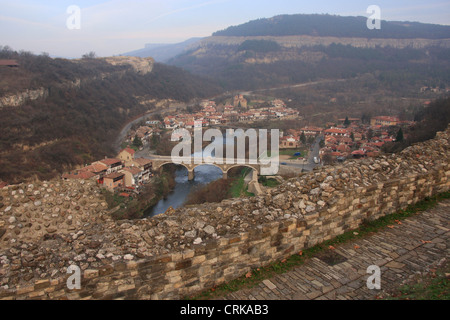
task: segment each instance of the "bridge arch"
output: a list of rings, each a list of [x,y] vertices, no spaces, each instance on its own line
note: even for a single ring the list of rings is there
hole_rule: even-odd
[[[194,170],[201,166],[207,165],[216,167],[222,171],[223,176],[224,180],[228,178],[228,172],[235,168],[242,167],[246,167],[252,169],[254,176],[259,176],[261,169],[260,165],[249,164],[247,163],[224,164],[210,163],[206,162],[199,164],[189,164],[183,163],[175,164],[172,160],[168,160],[164,159],[165,160],[155,160],[153,163],[153,169],[162,173],[163,167],[167,165],[173,164],[185,167],[188,171],[189,177],[189,181],[195,179],[195,174]]]
[[[212,163],[192,164],[175,164],[172,162],[166,162],[161,164],[160,165],[159,163],[157,167],[153,167],[157,170],[160,170],[160,173],[162,173],[163,167],[167,165],[173,164],[176,165],[181,166],[187,169],[188,173],[188,177],[189,181],[191,181],[195,179],[195,169],[202,166],[213,166],[221,170],[224,179],[227,179],[227,171],[224,170],[221,166],[222,165]]]
[[[243,167],[251,169],[255,173],[256,171],[256,175],[259,175],[259,169],[254,166],[253,166],[249,164],[235,164],[228,167],[226,169],[222,169],[224,173],[224,176],[228,177],[228,172],[233,169],[237,168],[241,168]]]

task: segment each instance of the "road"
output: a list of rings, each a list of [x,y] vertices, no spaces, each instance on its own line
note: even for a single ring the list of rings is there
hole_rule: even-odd
[[[357,79],[358,77],[354,78],[348,79],[330,79],[311,82],[292,85],[288,85],[280,87],[275,87],[263,89],[259,89],[252,91],[248,91],[242,92],[239,94],[246,95],[251,95],[258,92],[270,91],[286,89],[293,88],[299,88],[318,85],[323,84],[334,82],[343,82],[345,81]]]
[[[177,105],[176,107],[170,107],[163,110],[159,110],[144,114],[144,115],[140,116],[134,120],[133,120],[124,126],[121,130],[115,142],[114,147],[118,153],[121,149],[121,145],[122,143],[125,139],[132,126],[152,116],[165,113],[172,111],[174,112],[178,109],[176,108],[181,108],[183,107],[182,103],[181,105]],[[183,106],[185,107],[189,106],[187,104]]]
[[[308,158],[307,163],[304,163],[300,161],[292,160],[285,161],[282,163],[286,163],[286,166],[292,167],[301,168],[305,171],[313,171],[315,167],[321,166],[319,165],[321,164],[316,164],[314,163],[314,159],[315,157],[320,158],[319,155],[320,147],[320,143],[323,139],[323,137],[322,136],[318,136],[315,141],[309,154]]]

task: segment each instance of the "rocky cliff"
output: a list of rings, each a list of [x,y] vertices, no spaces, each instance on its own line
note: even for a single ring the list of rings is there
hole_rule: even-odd
[[[388,39],[366,38],[326,37],[305,36],[266,36],[244,37],[215,36],[204,39],[197,44],[192,45],[189,49],[204,48],[215,46],[238,46],[248,40],[261,40],[274,41],[286,48],[297,48],[319,46],[319,45],[328,46],[332,44],[337,44],[348,45],[359,48],[391,47],[398,49],[409,48],[422,49],[428,47],[437,47],[450,48],[450,39]]]
[[[48,95],[49,94],[48,89],[42,88],[41,88],[37,90],[27,90],[23,92],[17,94],[9,95],[2,97],[0,97],[0,108],[3,107],[7,107],[9,106],[14,107],[18,107],[22,105],[28,101],[32,101],[40,99],[45,99]]]
[[[343,166],[327,167],[290,180],[262,196],[170,211],[164,215],[149,219],[115,222],[110,218],[97,186],[92,182],[69,182],[57,181],[8,187],[0,192],[0,298],[43,299],[72,298],[110,299],[117,298],[148,299],[176,299],[209,288],[244,274],[250,270],[284,258],[355,228],[364,222],[398,211],[427,197],[450,189],[450,128],[433,140],[410,147],[400,154],[361,161],[350,161]],[[72,265],[80,266],[83,274],[83,288],[79,291],[70,291],[66,286],[66,269]]]
[[[147,74],[152,72],[155,62],[153,58],[143,58],[123,56],[119,56],[117,57],[113,57],[105,58],[105,61],[112,65],[116,66],[120,66],[127,65],[131,66],[136,73],[143,75]]]
[[[27,90],[19,93],[6,95],[7,96],[0,97],[0,108],[5,107],[19,107],[23,105],[28,101],[33,101],[47,98],[49,94],[49,89],[45,88],[40,88],[36,90]],[[143,75],[149,74],[153,71],[154,63],[154,59],[150,58],[122,57],[110,57],[101,59],[114,66],[129,66],[132,70],[138,74]],[[109,77],[116,75],[123,75],[126,71],[122,70],[107,73],[103,72],[98,75],[74,80],[76,81],[64,81],[55,86],[65,90],[73,88],[79,88],[83,84],[87,84],[93,81],[101,81]],[[83,63],[83,60],[73,60],[73,62],[79,63]]]

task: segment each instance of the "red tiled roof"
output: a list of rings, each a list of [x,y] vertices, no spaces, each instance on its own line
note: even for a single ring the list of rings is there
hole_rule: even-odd
[[[324,131],[326,132],[324,133],[331,133],[342,134],[346,134],[348,133],[347,130],[343,129],[329,129]]]
[[[0,66],[19,66],[18,62],[15,60],[0,60]]]
[[[134,155],[136,153],[135,150],[134,150],[130,148],[126,148],[124,149],[120,152],[124,152],[125,151],[132,155]]]
[[[108,166],[110,166],[117,163],[121,163],[121,160],[117,159],[112,159],[114,158],[108,159],[109,158],[98,161]]]
[[[396,117],[384,116],[378,116],[380,117],[375,117],[374,120],[386,121],[391,122],[398,122],[399,120],[400,119]]]
[[[118,196],[129,198],[131,196],[127,193],[122,193]]]
[[[142,172],[142,170],[136,167],[128,167],[123,169],[125,171],[131,172],[130,173],[133,175],[140,174],[138,173]]]
[[[107,166],[99,163],[95,163],[81,169],[80,171],[90,172],[94,173],[98,173],[104,171],[105,171],[109,168]]]
[[[75,173],[71,173],[63,174],[62,178],[64,179],[77,180],[87,180],[96,176],[94,173],[86,171],[79,171]]]
[[[6,182],[0,181],[0,189],[1,189],[7,186],[8,184]]]
[[[142,158],[136,158],[138,159],[134,159],[134,162],[138,163],[138,165],[143,166],[147,165],[151,163],[152,163],[152,161],[148,159]]]

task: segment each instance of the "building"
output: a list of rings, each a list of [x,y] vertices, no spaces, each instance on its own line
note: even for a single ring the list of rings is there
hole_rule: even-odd
[[[128,147],[119,152],[118,159],[122,160],[124,162],[131,161],[134,159],[136,151],[132,149]]]
[[[67,173],[62,175],[62,179],[65,180],[87,180],[91,179],[93,180],[97,180],[98,183],[102,184],[103,182],[103,178],[107,173],[108,168],[106,165],[99,163],[94,163],[79,170],[75,172],[71,173]]]
[[[299,137],[287,136],[280,139],[280,149],[295,149],[299,148],[301,144],[300,139]]]
[[[0,67],[7,67],[16,68],[20,66],[16,60],[0,60]]]
[[[325,130],[324,133],[327,136],[340,136],[344,137],[345,136],[349,136],[349,134],[347,130],[346,129],[332,128],[331,129]]]
[[[153,165],[152,161],[144,158],[138,158],[126,163],[127,167],[135,167],[139,168],[142,172],[141,173],[142,178],[141,179],[144,183],[150,180],[150,179],[152,175],[152,169]]]
[[[85,167],[78,171],[89,172],[95,175],[95,179],[96,179],[98,183],[102,184],[103,182],[103,178],[106,174],[107,175],[108,168],[109,167],[104,164],[98,163],[94,163],[90,165]]]
[[[124,187],[125,183],[124,179],[125,175],[124,173],[114,172],[104,177],[103,180],[104,180],[103,185],[106,189],[112,192],[116,191],[120,188]]]
[[[302,128],[300,131],[306,135],[304,136],[316,136],[321,134],[323,130],[322,128],[314,127],[304,127],[306,128]]]
[[[133,187],[137,186],[142,183],[142,170],[136,167],[127,167],[120,171],[124,174],[124,179],[125,187]]]
[[[400,121],[399,118],[395,117],[383,116],[378,116],[380,117],[375,117],[371,119],[371,126],[394,126],[398,125]]]
[[[106,159],[93,163],[96,164],[101,164],[106,166],[107,168],[106,174],[108,175],[112,173],[117,172],[123,168],[123,165],[121,160],[112,158],[104,158]]]
[[[235,107],[239,107],[246,109],[248,105],[248,101],[245,99],[243,95],[238,95],[234,97],[233,106]]]
[[[93,179],[97,176],[93,173],[88,171],[76,171],[78,172],[70,173],[66,173],[62,175],[62,179],[67,181],[68,180],[86,180]]]

